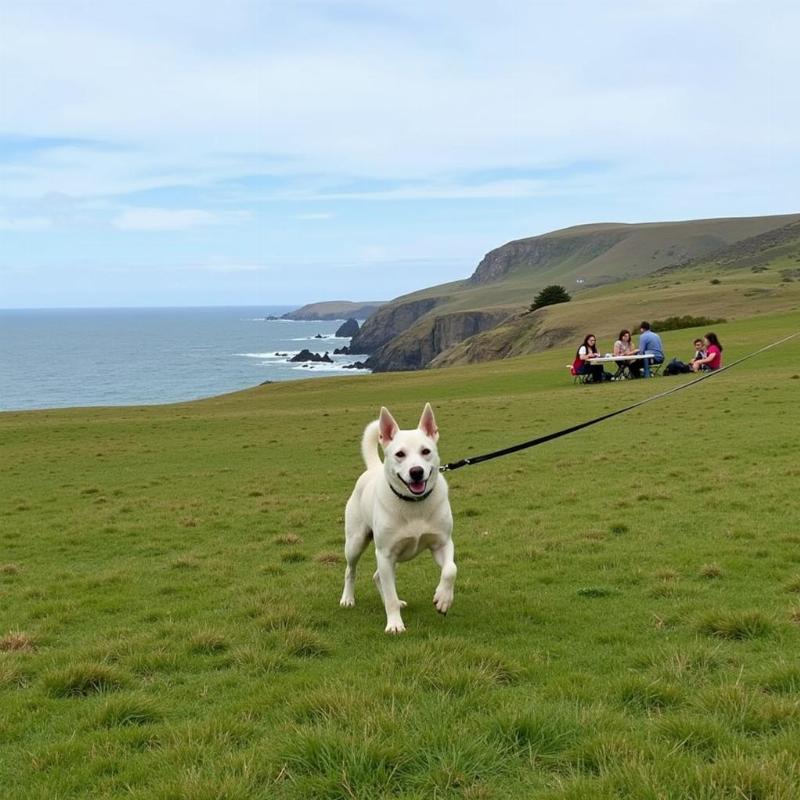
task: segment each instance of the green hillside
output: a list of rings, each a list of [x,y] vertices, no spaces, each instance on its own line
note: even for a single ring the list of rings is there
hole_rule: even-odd
[[[476,361],[494,353],[530,352],[530,348],[515,345],[510,334],[501,348],[470,345],[464,341],[477,334],[482,342],[497,337],[496,325],[511,316],[512,329],[520,328],[522,337],[533,321],[517,319],[529,306],[538,290],[554,282],[565,286],[578,303],[608,296],[602,288],[609,285],[614,295],[640,285],[653,305],[673,307],[671,295],[658,291],[668,284],[649,282],[648,276],[662,276],[680,272],[684,281],[701,280],[708,270],[718,269],[717,254],[728,270],[751,268],[757,262],[776,274],[800,256],[800,216],[794,215],[631,225],[608,224],[580,226],[510,243],[487,254],[469,280],[433,287],[393,300],[368,319],[354,342],[355,351],[373,353],[371,365],[380,371],[459,363],[467,347]],[[562,329],[546,310],[538,314],[549,321],[535,349],[562,343],[586,326],[581,311],[571,303]],[[610,332],[618,323],[610,320],[601,332]],[[723,297],[716,305],[723,306],[729,301]],[[787,307],[780,301],[773,308]],[[690,313],[679,309],[668,313]]]
[[[70,798],[154,800],[509,800],[794,798],[800,779],[800,563],[798,549],[797,440],[791,425],[800,393],[800,338],[674,396],[542,447],[450,474],[458,574],[455,605],[445,619],[430,604],[437,570],[424,556],[399,568],[398,585],[407,602],[405,635],[386,636],[381,604],[370,578],[374,555],[366,553],[357,582],[355,609],[340,609],[343,507],[361,467],[359,442],[364,426],[387,404],[404,426],[415,423],[425,400],[436,408],[444,460],[478,454],[585,420],[683,382],[683,377],[576,387],[564,372],[572,348],[453,369],[281,383],[195,403],[143,408],[80,409],[0,414],[0,778],[3,800]],[[717,328],[728,361],[800,329],[800,311],[739,320]],[[690,331],[665,334],[667,351],[684,352]]]
[[[333,320],[353,318],[364,319],[378,310],[384,301],[368,301],[364,302],[342,301],[324,301],[322,302],[312,303],[282,315],[282,319],[297,320]]]
[[[737,247],[727,248],[708,260],[701,259],[684,266],[666,269],[646,278],[601,287],[578,294],[571,302],[543,308],[531,313],[527,310],[515,313],[498,326],[463,341],[446,350],[433,360],[431,366],[441,367],[537,352],[568,342],[578,344],[589,331],[599,336],[601,348],[609,350],[620,329],[627,328],[637,333],[639,321],[687,315],[733,320],[800,309],[800,225],[795,224],[788,230],[781,229],[780,241],[771,247],[753,248],[749,239]]]

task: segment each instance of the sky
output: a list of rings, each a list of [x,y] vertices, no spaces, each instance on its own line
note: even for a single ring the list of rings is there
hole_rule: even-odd
[[[486,252],[511,240],[591,221],[635,222],[800,212],[800,4],[780,1],[563,2],[538,0],[358,2],[330,0],[136,0],[0,0],[0,308],[297,304],[325,300],[381,300],[469,275]]]

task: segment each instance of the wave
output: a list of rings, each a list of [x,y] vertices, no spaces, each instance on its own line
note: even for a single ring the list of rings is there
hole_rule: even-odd
[[[265,360],[284,360],[297,354],[301,351],[295,350],[289,350],[285,351],[281,350],[277,351],[258,353],[239,353],[233,354],[238,357],[255,358]]]
[[[324,372],[337,372],[341,371],[352,374],[368,374],[372,370],[364,369],[352,369],[347,366],[353,362],[340,363],[314,362],[307,362],[304,364],[297,364],[292,367],[293,370],[298,370]]]
[[[327,335],[300,337],[289,339],[286,341],[294,341],[298,342],[305,341],[322,341],[326,340],[343,341],[347,341],[352,337],[337,336],[333,334],[325,334]]]

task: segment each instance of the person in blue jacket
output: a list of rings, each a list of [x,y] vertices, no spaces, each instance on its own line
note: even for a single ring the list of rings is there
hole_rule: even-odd
[[[663,345],[660,336],[652,331],[649,322],[643,321],[640,325],[639,345],[635,353],[651,355],[650,362],[654,364],[663,363],[664,359]],[[634,378],[641,377],[642,361],[630,361],[629,369]]]

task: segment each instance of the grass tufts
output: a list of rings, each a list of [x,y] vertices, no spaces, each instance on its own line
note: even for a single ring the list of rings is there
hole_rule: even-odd
[[[492,733],[505,747],[515,753],[527,756],[532,763],[541,760],[551,760],[576,744],[582,735],[582,726],[577,714],[573,708],[555,707],[547,711],[515,712],[499,716],[494,722]]]
[[[130,695],[112,697],[105,701],[97,713],[96,718],[96,725],[109,728],[152,724],[162,720],[163,716],[155,702],[148,698]]]
[[[85,697],[95,694],[116,691],[125,687],[128,682],[125,676],[115,669],[103,664],[95,664],[86,663],[75,665],[49,674],[45,678],[45,689],[51,696],[64,698]]]
[[[190,644],[190,651],[199,654],[216,654],[226,652],[229,648],[229,644],[226,638],[222,635],[215,631],[209,630],[199,632],[192,637]]]
[[[302,541],[301,537],[295,534],[291,533],[287,533],[285,534],[279,535],[273,538],[273,543],[277,545],[291,545],[300,543]]]
[[[269,631],[282,630],[301,626],[303,622],[303,618],[297,609],[293,606],[287,603],[279,603],[268,608],[257,618],[259,626]]]
[[[758,682],[763,691],[770,693],[793,694],[800,696],[800,667],[793,665],[786,665],[777,668],[767,674]]]
[[[576,594],[581,597],[590,598],[601,598],[610,596],[616,593],[615,591],[609,588],[603,587],[582,587],[576,590]]]
[[[793,593],[800,593],[800,575],[795,575],[786,583],[786,591]]]
[[[620,697],[624,706],[630,710],[639,711],[657,711],[679,705],[682,699],[681,693],[676,687],[657,680],[649,681],[643,678],[636,676],[627,679],[623,684],[620,690]]]
[[[330,653],[330,646],[314,631],[306,628],[298,627],[287,630],[282,637],[286,651],[290,655],[305,658],[318,658],[326,656]]]
[[[765,614],[757,610],[737,612],[711,612],[702,619],[699,625],[700,632],[706,635],[724,639],[741,640],[760,638],[771,632],[772,626]]]
[[[723,571],[720,566],[714,563],[706,564],[701,566],[698,573],[701,578],[710,579],[715,579],[719,578],[723,575]]]
[[[800,706],[792,699],[778,695],[770,695],[736,684],[707,689],[702,695],[701,704],[705,709],[721,718],[726,726],[745,735],[760,735],[773,734],[787,728],[794,727],[800,718]]]
[[[658,735],[667,740],[675,749],[701,755],[704,759],[712,757],[729,744],[731,737],[725,725],[712,717],[688,713],[679,713],[673,715],[663,716],[656,722],[655,729]]]
[[[302,727],[291,732],[279,755],[280,773],[291,780],[297,791],[295,796],[331,800],[350,798],[378,798],[396,795],[403,776],[410,766],[412,757],[409,751],[373,735],[350,735],[326,728],[310,728]]]
[[[340,553],[327,551],[328,552],[321,552],[314,557],[314,561],[320,564],[334,566],[344,562],[344,558]]]
[[[623,523],[617,523],[613,525],[609,529],[612,534],[619,535],[629,532],[629,526]]]

